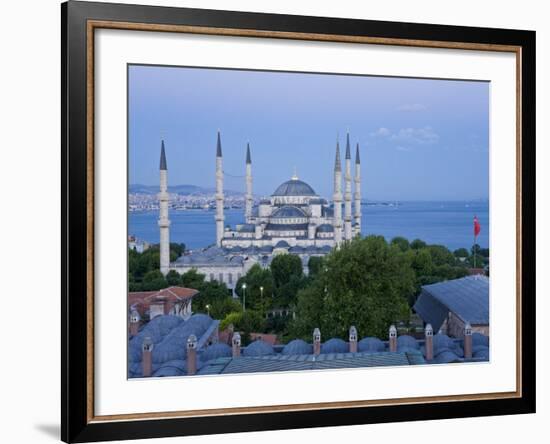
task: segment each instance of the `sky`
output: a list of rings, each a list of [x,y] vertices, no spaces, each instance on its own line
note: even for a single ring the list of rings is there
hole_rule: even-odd
[[[215,187],[216,132],[221,131],[226,190],[244,191],[246,143],[250,143],[252,159],[253,193],[259,196],[268,196],[283,182],[291,178],[295,169],[299,178],[310,184],[318,194],[329,199],[333,192],[333,173],[336,143],[339,139],[343,161],[346,135],[349,130],[353,151],[359,142],[362,171],[362,197],[368,200],[462,200],[487,199],[489,194],[489,83],[457,80],[421,79],[324,74],[130,65],[129,70],[129,129],[129,184],[157,185],[161,139],[165,141],[169,185],[191,184],[211,188]]]

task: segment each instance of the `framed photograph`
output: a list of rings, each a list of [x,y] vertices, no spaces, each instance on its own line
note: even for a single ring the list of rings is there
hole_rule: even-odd
[[[68,1],[62,5],[62,440],[81,442],[527,413],[535,412],[535,32],[527,31]]]

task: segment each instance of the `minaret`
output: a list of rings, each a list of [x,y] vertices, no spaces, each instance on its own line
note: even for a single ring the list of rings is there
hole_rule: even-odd
[[[170,245],[169,232],[170,222],[168,212],[169,195],[167,188],[167,165],[165,151],[164,140],[162,140],[161,145],[160,168],[160,193],[158,194],[159,202],[159,210],[160,208],[158,223],[160,230],[160,271],[164,276],[168,273],[170,261]]]
[[[246,192],[245,201],[246,199],[245,206],[245,219],[246,223],[250,223],[252,215],[252,205],[253,201],[252,190],[252,176],[251,159],[250,148],[249,143],[247,143],[246,162]]]
[[[347,133],[346,151],[345,158],[345,192],[344,197],[345,201],[344,210],[344,240],[352,240],[352,187],[351,164],[351,157],[350,148],[349,133]]]
[[[336,154],[334,170],[334,193],[333,197],[334,205],[334,238],[336,246],[339,246],[342,240],[342,193],[341,186],[342,176],[339,143],[337,140],[336,150]]]
[[[354,179],[355,185],[355,191],[354,198],[355,202],[354,225],[354,235],[361,235],[361,174],[360,161],[359,146],[358,142],[356,147],[355,166],[355,175]]]
[[[215,217],[216,223],[216,236],[217,246],[221,247],[224,230],[224,205],[223,182],[222,152],[220,133],[218,130],[217,137],[216,166],[216,213]]]

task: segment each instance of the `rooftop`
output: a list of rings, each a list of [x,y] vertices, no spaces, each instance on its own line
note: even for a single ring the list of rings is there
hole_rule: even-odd
[[[273,194],[273,196],[316,196],[315,192],[311,186],[305,182],[298,179],[292,179],[283,183],[277,188]]]
[[[463,278],[422,286],[422,291],[413,309],[420,315],[425,322],[431,323],[434,331],[438,331],[445,319],[449,311],[460,317],[464,322],[468,322],[473,325],[489,325],[489,279],[484,276],[469,276]]]

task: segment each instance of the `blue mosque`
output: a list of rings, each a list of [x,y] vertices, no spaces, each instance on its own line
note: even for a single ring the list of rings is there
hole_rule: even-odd
[[[160,250],[160,270],[165,274],[172,269],[182,274],[191,269],[195,269],[209,280],[224,282],[232,291],[238,279],[257,263],[264,267],[268,266],[274,256],[278,254],[291,254],[299,256],[307,273],[307,264],[311,257],[326,255],[334,248],[360,234],[361,230],[361,167],[358,143],[355,150],[354,166],[352,175],[352,158],[349,134],[347,134],[343,172],[339,145],[337,141],[333,174],[333,191],[332,202],[318,195],[311,185],[299,179],[296,173],[276,188],[271,196],[261,199],[257,207],[253,205],[253,191],[252,159],[250,145],[246,146],[245,179],[246,187],[243,223],[232,227],[224,224],[224,174],[221,136],[218,131],[216,149],[216,214],[216,245],[199,250],[188,251],[171,263],[169,255],[169,238],[170,222],[168,213],[169,197],[167,186],[167,164],[164,142],[161,147],[159,208]]]

